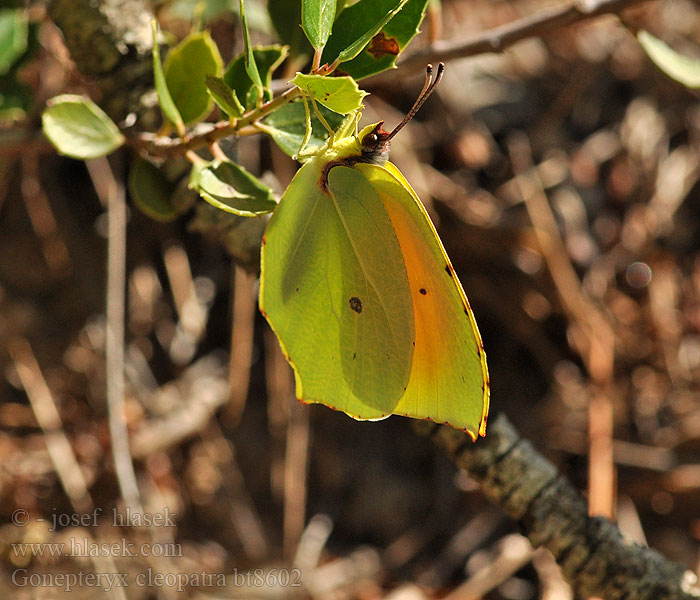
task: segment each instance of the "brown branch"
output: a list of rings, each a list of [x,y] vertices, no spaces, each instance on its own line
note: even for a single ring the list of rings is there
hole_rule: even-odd
[[[549,34],[555,30],[581,21],[608,14],[617,14],[629,7],[649,0],[581,0],[577,2],[553,7],[501,26],[488,30],[469,39],[453,41],[437,41],[422,49],[412,52],[398,63],[403,72],[418,71],[424,69],[427,63],[444,62],[473,56],[484,53],[499,53],[517,42],[527,38]],[[390,75],[392,71],[387,71],[370,79],[373,84]]]
[[[189,136],[184,139],[178,139],[146,133],[128,139],[129,144],[154,156],[169,156],[175,154],[182,154],[202,147],[209,146],[222,139],[234,135],[250,135],[260,132],[255,127],[255,123],[299,96],[301,92],[299,88],[294,86],[278,96],[234,122],[222,121],[207,127],[205,131]]]
[[[151,50],[153,41],[149,23],[153,16],[151,4],[148,0],[101,0],[97,2],[66,0],[52,0],[48,5],[48,14],[60,31],[73,61],[82,75],[90,77],[97,85],[101,93],[100,105],[115,122],[119,122],[131,114],[136,115],[139,129],[154,129],[160,118],[158,107],[146,100],[153,85]]]
[[[670,561],[656,551],[625,541],[617,526],[604,517],[588,517],[586,501],[567,479],[557,473],[556,468],[533,448],[530,442],[522,439],[503,415],[499,415],[489,426],[488,436],[474,443],[463,432],[425,422],[415,423],[421,434],[428,435],[480,484],[485,495],[521,526],[523,532],[535,547],[544,547],[550,550],[572,587],[581,597],[622,598],[629,600],[688,600],[700,598],[697,577],[682,565]]]

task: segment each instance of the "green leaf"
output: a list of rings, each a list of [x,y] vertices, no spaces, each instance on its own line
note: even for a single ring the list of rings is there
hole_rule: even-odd
[[[160,55],[160,48],[158,42],[158,27],[156,21],[152,20],[151,24],[153,37],[153,66],[155,87],[157,94],[161,110],[165,118],[174,125],[179,135],[183,137],[185,133],[185,126],[182,118],[167,86]]]
[[[249,109],[255,107],[258,99],[258,91],[248,73],[245,67],[245,54],[243,53],[233,59],[224,73],[223,80],[234,92],[241,104]],[[268,101],[273,95],[270,89],[273,71],[287,58],[288,51],[287,47],[278,45],[270,45],[253,49],[253,54],[263,86],[263,98]]]
[[[240,0],[240,15],[244,38],[244,58],[246,71],[251,80],[256,91],[257,102],[262,101],[263,89],[263,84],[255,59],[250,37],[244,5],[244,0]]]
[[[28,24],[25,11],[24,9],[0,9],[0,75],[7,73],[13,65],[24,53],[27,47],[28,41]]]
[[[336,0],[302,0],[302,26],[307,38],[313,47],[317,49],[322,49],[325,45],[330,35],[336,13]]]
[[[206,78],[206,85],[209,93],[221,110],[234,118],[238,118],[242,116],[244,109],[237,97],[223,79],[209,75]]]
[[[700,89],[700,60],[687,57],[678,53],[661,40],[644,30],[640,30],[637,35],[638,41],[648,56],[666,75],[685,86],[692,89]]]
[[[321,63],[330,63],[338,57],[344,63],[339,71],[356,79],[360,79],[393,68],[399,55],[417,33],[424,16],[428,0],[362,0],[345,9],[336,19],[331,36],[324,50]]]
[[[299,100],[285,105],[268,116],[261,124],[266,132],[280,148],[284,153],[295,158],[306,133],[306,115],[303,103]],[[328,132],[312,112],[312,135],[306,147],[308,151],[318,150],[323,146],[328,136]],[[334,130],[338,128],[343,120],[342,116],[321,106],[320,111],[328,123]]]
[[[350,77],[328,77],[317,75],[308,75],[297,73],[292,82],[324,106],[339,114],[347,114],[362,107],[362,99],[368,94],[359,88],[355,80]]]
[[[424,17],[428,0],[409,0],[404,6],[372,39],[367,47],[353,59],[344,63],[341,68],[343,72],[359,80],[392,68],[395,66],[398,57],[419,31],[419,27]],[[353,10],[354,6],[346,10]]]
[[[350,0],[336,0],[336,12],[335,10],[336,17],[344,10],[349,1]]]
[[[60,95],[49,100],[42,116],[43,132],[60,153],[78,159],[86,159],[99,157],[110,153],[122,145],[126,141],[112,120],[95,104],[89,98],[75,95]]]
[[[297,58],[301,61],[303,57],[311,54],[312,50],[300,25],[301,19],[301,4],[302,0],[268,0],[267,7],[270,18],[281,42],[289,46],[290,57]]]
[[[361,0],[357,4],[345,9],[335,22],[332,35],[323,53],[322,63],[326,62],[331,63],[337,59],[341,63],[350,60],[359,54],[362,50],[403,7],[409,0]]]
[[[183,207],[177,205],[172,200],[175,187],[168,180],[161,170],[146,160],[137,157],[132,163],[129,173],[128,182],[129,193],[134,203],[140,210],[153,219],[164,222],[172,221],[183,212]]]
[[[184,39],[168,54],[165,64],[165,76],[168,88],[180,114],[185,123],[191,123],[199,120],[207,115],[212,109],[212,101],[207,89],[205,80],[207,75],[220,76],[223,67],[223,63],[218,48],[207,31],[190,34]]]
[[[192,182],[202,198],[212,205],[224,211],[242,216],[251,217],[259,216],[274,211],[276,203],[271,189],[240,166],[232,162],[216,160],[193,173]]]
[[[14,71],[16,66],[12,68],[11,72],[5,75],[0,75],[0,123],[5,122],[14,122],[22,120],[30,106],[34,95],[32,93],[29,87],[17,81]]]

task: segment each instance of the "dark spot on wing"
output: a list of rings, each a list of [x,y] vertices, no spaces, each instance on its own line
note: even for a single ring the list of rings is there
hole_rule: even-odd
[[[399,45],[395,38],[387,38],[384,33],[380,31],[379,33],[372,38],[367,50],[375,59],[379,59],[385,55],[389,54],[392,55],[398,55],[400,51]]]
[[[361,299],[357,297],[351,297],[349,300],[349,304],[351,309],[358,314],[362,312],[363,305]]]
[[[427,293],[426,289],[421,287],[419,291],[421,295],[426,295]]]
[[[299,288],[298,287],[294,290],[297,292],[299,292]]]
[[[356,359],[357,354],[355,353],[353,353],[353,360]]]

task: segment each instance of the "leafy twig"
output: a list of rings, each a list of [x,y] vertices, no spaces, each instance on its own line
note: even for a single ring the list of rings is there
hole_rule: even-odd
[[[399,63],[403,73],[424,69],[427,63],[453,60],[491,52],[500,52],[517,42],[526,38],[544,34],[573,23],[606,14],[615,14],[630,6],[650,0],[598,0],[554,7],[502,26],[492,29],[465,41],[449,42],[436,42],[425,48],[412,53]],[[181,140],[147,134],[142,134],[130,140],[131,144],[154,156],[167,156],[197,149],[232,135],[250,135],[259,133],[259,129],[251,126],[275,110],[299,96],[300,89],[293,87],[233,123],[226,121],[219,122],[206,131]],[[392,77],[395,71],[386,71],[369,79],[374,84]],[[316,72],[323,75],[331,74],[338,65],[322,65]],[[273,89],[279,89],[283,83],[273,83]]]
[[[207,131],[187,137],[183,140],[149,134],[142,134],[129,140],[130,144],[144,150],[153,156],[166,156],[189,151],[212,144],[223,138],[233,135],[251,135],[261,132],[254,125],[282,106],[292,101],[300,95],[301,91],[297,86],[293,86],[280,95],[263,104],[232,123],[228,121],[221,121],[212,126]],[[317,74],[325,75],[330,74],[337,66],[334,62],[331,66],[325,65],[316,71]]]

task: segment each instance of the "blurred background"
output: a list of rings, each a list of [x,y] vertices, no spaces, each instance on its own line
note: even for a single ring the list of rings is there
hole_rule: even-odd
[[[107,266],[108,204],[126,185],[129,151],[86,163],[58,156],[40,134],[40,114],[48,98],[59,93],[86,93],[101,101],[93,82],[77,71],[42,2],[29,6],[30,46],[15,73],[0,80],[0,278],[0,586],[9,598],[51,597],[59,588],[32,574],[127,573],[131,584],[122,592],[84,584],[66,592],[80,597],[377,599],[478,598],[513,600],[574,598],[547,552],[533,549],[511,521],[483,498],[477,485],[400,417],[364,424],[320,406],[301,406],[294,398],[293,377],[256,305],[255,253],[235,265],[241,231],[255,241],[261,230],[215,213],[200,201],[172,224],[155,222],[126,200],[126,261]],[[418,115],[394,141],[391,156],[429,209],[474,310],[485,344],[492,381],[492,416],[501,412],[590,499],[593,512],[615,517],[626,538],[652,547],[697,572],[700,546],[700,115],[697,95],[662,74],[640,48],[634,33],[642,27],[693,59],[700,57],[700,7],[690,0],[638,2],[618,15],[603,15],[518,42],[504,51],[448,61],[443,82]],[[112,518],[126,509],[111,453],[105,355],[107,275],[125,275],[124,409],[136,484],[145,515],[170,515],[172,522],[123,527]],[[438,40],[462,40],[563,3],[555,1],[444,0],[433,8],[405,56]],[[398,123],[421,89],[423,68],[398,69],[360,83],[368,92],[364,122]],[[297,165],[261,135],[232,140],[224,150],[281,194]],[[202,16],[227,60],[243,47],[237,18],[225,1],[210,0]],[[196,2],[178,0],[157,6],[161,26],[177,39],[189,33]],[[132,557],[112,550],[90,558],[67,550],[54,557],[46,544],[82,542],[130,544]],[[263,3],[247,0],[255,42],[276,40]],[[159,584],[135,584],[138,573],[170,575]],[[250,573],[272,574],[277,586],[257,586]],[[284,64],[274,76],[288,77]]]

